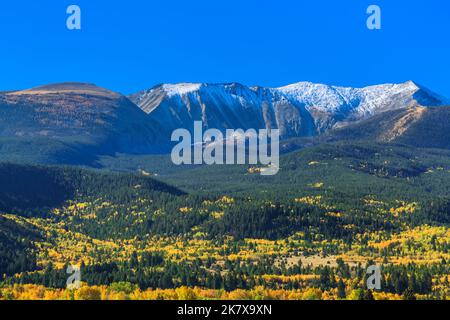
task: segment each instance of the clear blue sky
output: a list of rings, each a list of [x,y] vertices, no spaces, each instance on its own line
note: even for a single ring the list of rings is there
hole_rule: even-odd
[[[400,82],[412,79],[450,98],[450,0],[407,1],[403,0],[161,0],[128,0],[124,1],[90,0],[16,0],[1,2],[0,10],[0,90],[21,89],[51,82],[72,81],[91,82],[126,94],[165,82],[239,82],[250,85],[279,86],[299,81],[311,81],[337,85],[360,86],[388,82]],[[78,4],[82,11],[82,31],[69,31],[66,27],[66,7],[71,4]],[[366,28],[366,9],[371,4],[378,4],[382,10],[382,30],[372,32]]]

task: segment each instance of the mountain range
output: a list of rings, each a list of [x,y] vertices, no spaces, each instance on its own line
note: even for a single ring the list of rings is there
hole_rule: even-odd
[[[279,88],[249,87],[237,83],[225,84],[199,84],[185,83],[173,85],[164,84],[129,96],[132,101],[148,114],[151,119],[164,124],[164,128],[171,132],[176,128],[192,126],[193,120],[202,120],[205,126],[219,129],[236,128],[279,128],[282,138],[313,136],[321,134],[334,128],[378,114],[385,111],[415,106],[438,106],[449,104],[448,100],[413,82],[409,81],[401,84],[391,84],[372,86],[360,89],[302,82]]]
[[[382,142],[395,142],[424,147],[450,148],[450,109],[444,106],[450,105],[449,100],[414,82],[409,81],[401,84],[386,84],[359,88],[341,87],[302,82],[278,88],[252,87],[236,83],[224,84],[185,83],[175,84],[164,84],[127,96],[87,83],[68,83],[52,84],[21,91],[0,92],[0,159],[11,161],[27,161],[45,163],[92,164],[99,155],[132,154],[162,154],[170,152],[171,147],[170,136],[173,130],[180,128],[192,130],[194,121],[202,120],[205,128],[230,129],[250,129],[279,128],[282,140],[297,139],[314,139],[318,141],[353,140],[367,139]]]

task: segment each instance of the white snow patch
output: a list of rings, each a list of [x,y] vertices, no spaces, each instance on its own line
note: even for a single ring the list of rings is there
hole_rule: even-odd
[[[167,94],[170,97],[178,95],[185,95],[189,93],[197,91],[201,88],[202,84],[200,83],[180,83],[178,84],[164,84],[163,87],[164,90]]]

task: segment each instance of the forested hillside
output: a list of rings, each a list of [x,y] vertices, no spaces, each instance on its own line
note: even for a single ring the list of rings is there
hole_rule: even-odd
[[[53,167],[0,164],[0,243],[2,252],[0,296],[13,298],[28,297],[93,298],[133,297],[162,298],[211,298],[354,299],[442,298],[449,294],[450,224],[450,152],[436,149],[418,149],[400,145],[364,143],[326,144],[282,156],[280,174],[264,178],[256,166],[205,166],[162,172],[157,176],[146,171],[134,173],[116,173],[67,167]],[[365,286],[366,266],[375,263],[382,266],[383,284],[380,291],[368,291]],[[67,278],[66,268],[69,263],[81,265],[83,288],[73,291],[64,289]],[[164,163],[162,157],[152,163]]]

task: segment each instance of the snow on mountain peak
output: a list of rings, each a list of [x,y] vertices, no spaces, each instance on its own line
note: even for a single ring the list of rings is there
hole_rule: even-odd
[[[332,110],[336,109],[346,103],[345,97],[338,91],[338,87],[335,87],[323,84],[318,84],[310,82],[299,82],[297,83],[274,89],[285,95],[290,99],[303,104],[307,107],[317,107]],[[351,88],[341,88],[344,89],[353,89]]]
[[[170,97],[178,95],[183,95],[196,91],[200,89],[202,85],[201,83],[181,83],[177,84],[164,84],[162,87],[163,89],[167,94]]]
[[[415,94],[420,91],[426,92],[431,97],[443,102],[447,100],[438,95],[420,86],[411,80],[400,84],[386,84],[376,85],[360,88],[333,86],[308,82],[301,82],[282,87],[276,89],[284,94],[292,100],[304,104],[308,110],[312,108],[325,112],[346,111],[353,110],[357,113],[367,115],[372,114],[378,110],[382,110],[392,105],[394,100],[400,104],[403,102],[404,106],[408,106]],[[431,105],[432,101],[423,101]]]
[[[163,84],[146,91],[130,96],[131,100],[138,105],[156,122],[162,123],[167,127],[190,127],[186,119],[196,119],[204,121],[207,127],[226,128],[279,128],[283,137],[302,136],[309,136],[322,133],[335,127],[343,125],[387,111],[417,106],[444,106],[448,100],[411,81],[398,84],[383,84],[359,88],[334,86],[309,82],[300,82],[278,88],[260,87],[250,87],[236,83],[217,84],[195,83]]]

